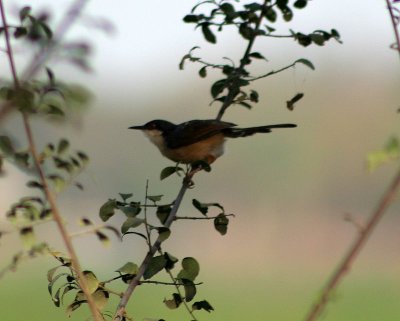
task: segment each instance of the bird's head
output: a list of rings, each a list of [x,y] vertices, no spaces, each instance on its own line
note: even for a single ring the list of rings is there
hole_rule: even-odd
[[[149,137],[154,137],[164,135],[170,132],[176,128],[176,125],[168,121],[164,120],[160,120],[156,119],[158,120],[153,120],[143,125],[137,126],[132,126],[128,128],[131,129],[141,130]]]

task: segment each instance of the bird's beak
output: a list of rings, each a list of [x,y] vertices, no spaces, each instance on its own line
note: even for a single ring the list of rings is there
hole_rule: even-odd
[[[139,126],[132,126],[127,129],[129,129],[144,130],[145,128],[145,126],[143,125]]]

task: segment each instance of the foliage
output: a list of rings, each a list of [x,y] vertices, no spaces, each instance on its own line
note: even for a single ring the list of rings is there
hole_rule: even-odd
[[[178,216],[177,213],[186,189],[195,187],[192,178],[200,170],[211,172],[209,163],[197,162],[185,169],[177,165],[164,168],[160,175],[161,181],[174,174],[184,176],[181,188],[176,198],[169,202],[162,203],[163,195],[148,195],[148,183],[144,200],[133,200],[133,193],[120,193],[118,198],[109,199],[99,208],[100,226],[84,216],[80,220],[82,230],[73,234],[67,231],[64,220],[59,211],[56,198],[67,188],[74,186],[83,191],[83,185],[76,179],[88,164],[89,158],[85,152],[73,150],[69,139],[63,138],[56,142],[45,142],[43,150],[38,150],[30,124],[31,116],[40,117],[46,120],[56,119],[66,121],[73,106],[86,106],[91,96],[88,90],[80,86],[59,81],[48,61],[50,56],[63,59],[86,71],[91,69],[89,62],[91,48],[88,43],[79,41],[66,41],[63,36],[83,7],[84,1],[75,2],[59,29],[53,27],[48,13],[36,13],[29,5],[19,9],[19,22],[13,26],[7,24],[2,0],[0,0],[3,25],[0,29],[0,34],[6,41],[6,55],[11,67],[11,80],[0,83],[1,111],[10,110],[21,115],[28,144],[21,148],[11,135],[0,134],[0,173],[5,171],[3,163],[7,161],[34,178],[29,177],[26,184],[32,191],[29,196],[24,197],[12,205],[6,216],[25,245],[26,251],[17,252],[5,270],[15,270],[22,259],[50,253],[58,264],[47,272],[49,294],[56,308],[66,304],[68,315],[83,305],[88,304],[94,321],[103,320],[110,295],[121,298],[115,314],[115,319],[124,320],[130,319],[124,308],[137,285],[160,284],[173,287],[170,298],[163,300],[167,308],[176,309],[182,306],[186,309],[191,320],[197,320],[195,313],[201,310],[212,312],[214,307],[205,299],[193,302],[197,297],[198,277],[200,273],[200,263],[193,257],[178,258],[164,250],[165,242],[172,234],[171,224],[179,220],[202,220],[211,221],[215,230],[223,236],[228,232],[229,218],[235,215],[227,212],[219,202],[202,202],[194,198],[191,203],[202,216]],[[290,4],[288,0],[265,1],[248,3],[239,8],[239,1],[221,1],[209,0],[198,3],[183,19],[185,23],[194,24],[196,30],[200,30],[206,41],[215,45],[220,39],[216,36],[227,28],[234,28],[247,45],[244,53],[239,62],[225,56],[224,63],[207,62],[193,53],[200,47],[195,46],[182,59],[179,67],[183,69],[187,61],[200,64],[199,75],[204,79],[212,69],[222,75],[212,84],[210,90],[213,101],[221,104],[217,119],[221,119],[229,106],[239,105],[249,109],[260,100],[259,93],[250,87],[254,81],[271,76],[299,64],[314,70],[314,64],[303,56],[277,70],[268,70],[258,75],[252,75],[248,67],[257,61],[267,64],[269,60],[260,52],[252,50],[256,39],[291,39],[304,48],[311,45],[323,46],[328,41],[334,39],[340,42],[340,35],[334,28],[329,31],[316,30],[309,33],[290,30],[284,35],[277,34],[273,26],[279,18],[289,23],[295,13],[309,5],[308,0],[297,0]],[[134,238],[145,242],[148,252],[142,262],[133,262],[129,260],[114,271],[110,279],[102,280],[92,270],[82,270],[71,239],[80,235],[92,234],[106,246],[110,241],[109,232],[126,242]],[[17,41],[33,52],[35,57],[25,73],[17,74],[11,44]],[[46,235],[36,235],[36,225],[54,222],[67,250],[65,255],[53,249]],[[304,94],[300,92],[287,102],[287,107],[290,111]],[[108,223],[117,215],[122,215],[124,220],[119,229]],[[121,282],[128,285],[123,294],[110,287]],[[170,282],[157,280],[163,273],[170,278]],[[210,215],[210,211],[217,211],[217,215]]]

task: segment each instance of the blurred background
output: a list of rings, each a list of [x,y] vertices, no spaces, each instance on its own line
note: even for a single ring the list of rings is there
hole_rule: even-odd
[[[245,126],[290,122],[298,125],[297,129],[277,130],[270,134],[228,141],[225,155],[213,164],[211,173],[199,173],[195,178],[196,187],[188,191],[180,215],[197,215],[190,202],[194,198],[204,202],[219,202],[236,217],[231,219],[227,235],[221,236],[215,231],[211,222],[179,222],[174,225],[172,235],[164,245],[165,250],[180,258],[193,255],[201,264],[198,300],[207,299],[215,309],[213,313],[198,312],[199,320],[258,320],[287,321],[302,320],[328,277],[357,235],[357,227],[344,219],[349,213],[356,222],[365,222],[374,209],[396,170],[395,164],[385,166],[372,173],[367,173],[365,160],[368,153],[380,149],[391,136],[399,135],[398,122],[400,102],[400,61],[397,53],[389,48],[395,40],[385,1],[356,0],[340,4],[336,1],[310,1],[306,9],[297,11],[289,24],[279,21],[276,28],[286,35],[288,29],[309,33],[317,29],[338,29],[344,44],[330,41],[323,48],[314,45],[304,48],[287,39],[258,39],[255,46],[270,62],[256,62],[253,71],[259,74],[283,67],[300,58],[310,59],[316,67],[315,72],[302,65],[254,83],[254,88],[260,92],[260,102],[250,111],[241,107],[231,107],[223,119]],[[211,105],[210,86],[220,75],[211,71],[205,80],[196,75],[200,66],[187,63],[183,72],[178,69],[179,60],[195,45],[199,45],[196,55],[217,63],[223,62],[222,57],[240,58],[245,48],[244,40],[232,32],[217,34],[218,42],[215,46],[205,42],[199,30],[195,31],[192,24],[183,24],[182,19],[197,1],[170,1],[126,2],[91,1],[85,11],[84,16],[112,22],[114,31],[104,32],[82,25],[73,28],[66,38],[88,41],[93,45],[92,73],[86,73],[63,63],[53,67],[57,76],[84,85],[92,91],[94,99],[82,117],[72,114],[72,124],[34,122],[34,134],[40,146],[67,136],[74,149],[84,150],[91,158],[90,168],[78,179],[85,187],[83,192],[72,188],[58,198],[70,231],[79,231],[78,218],[84,216],[98,222],[98,210],[105,201],[122,193],[133,193],[136,200],[143,200],[148,179],[150,195],[163,194],[166,202],[174,200],[182,179],[174,176],[160,182],[159,175],[162,168],[172,165],[141,133],[127,130],[128,126],[141,124],[159,117],[178,123],[189,119],[215,118],[219,104]],[[399,204],[395,202],[382,220],[323,315],[322,320],[393,321],[400,313],[400,229]],[[47,292],[46,271],[57,264],[52,258],[41,258],[22,264],[15,273],[9,272],[0,282],[1,321],[67,319],[64,310],[54,307]],[[122,243],[114,237],[110,247],[105,248],[91,235],[74,240],[84,268],[93,270],[99,278],[108,279],[116,275],[112,272],[128,261],[139,263],[146,250],[140,240],[128,237]],[[129,310],[136,320],[144,319],[189,320],[183,309],[169,311],[162,302],[174,289],[150,285],[140,287],[132,300]],[[24,186],[28,178],[6,163],[6,175],[0,179],[0,230],[10,229],[4,217],[11,204],[32,191]],[[0,241],[0,268],[6,265],[21,247],[18,237],[9,234]],[[46,10],[54,14],[55,22],[71,1],[29,1],[35,11]],[[24,143],[20,115],[11,115],[1,125],[1,134],[7,133]],[[52,224],[39,227],[52,241],[54,248],[64,248]],[[11,22],[26,2],[14,0],[5,2]],[[299,92],[306,94],[292,112],[286,109],[286,101]],[[18,70],[22,70],[28,56],[16,47]],[[0,61],[1,78],[10,74],[4,53]],[[83,309],[72,315],[71,320],[81,319],[88,312]],[[110,222],[118,227],[124,218],[117,216]]]

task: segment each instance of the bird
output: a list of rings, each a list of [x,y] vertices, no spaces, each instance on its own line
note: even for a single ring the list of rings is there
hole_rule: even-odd
[[[157,119],[148,122],[143,125],[129,127],[129,129],[140,130],[148,137],[153,144],[157,146],[162,155],[171,160],[177,163],[190,164],[201,161],[211,164],[224,153],[224,145],[226,138],[231,138],[246,137],[258,133],[269,133],[272,129],[279,128],[293,128],[298,126],[295,124],[280,124],[243,128],[238,128],[236,124],[215,119],[193,120],[187,121],[180,124],[175,124],[166,120]]]

